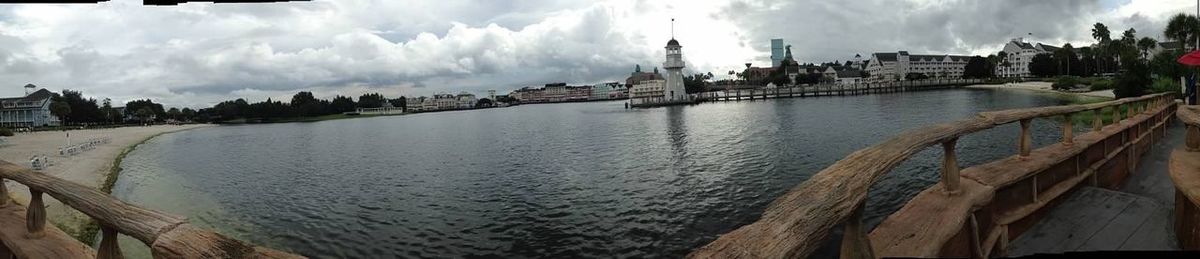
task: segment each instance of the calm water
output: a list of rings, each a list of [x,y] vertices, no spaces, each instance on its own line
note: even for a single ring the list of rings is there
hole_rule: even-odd
[[[212,127],[164,135],[147,142],[127,157],[113,194],[133,203],[190,217],[192,223],[252,242],[319,258],[418,258],[503,257],[507,258],[678,257],[728,231],[755,220],[770,201],[845,155],[908,129],[968,117],[979,111],[1064,104],[1060,100],[1030,93],[986,90],[946,90],[880,95],[732,102],[640,110],[624,110],[622,102],[529,105],[509,108],[302,123]],[[867,219],[872,226],[924,188],[937,181],[940,146],[918,154],[873,187]],[[968,166],[1014,154],[1019,128],[1014,124],[971,135],[959,141],[960,164]],[[1052,121],[1035,121],[1035,145],[1055,143],[1059,129]],[[129,238],[122,246],[137,254],[143,246]]]

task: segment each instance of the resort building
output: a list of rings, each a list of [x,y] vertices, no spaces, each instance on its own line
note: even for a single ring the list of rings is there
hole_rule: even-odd
[[[666,80],[646,80],[641,82],[629,89],[630,99],[632,103],[639,104],[646,101],[658,101],[662,99]]]
[[[608,83],[602,83],[591,86],[591,94],[589,98],[591,100],[601,100],[622,99],[628,96],[628,89],[622,83],[616,82],[612,82]]]
[[[907,75],[913,73],[922,74],[930,78],[941,79],[956,79],[961,78],[965,67],[970,57],[961,55],[911,55],[906,51],[899,51],[894,53],[874,53],[868,63],[866,70],[871,77],[866,80],[873,83],[891,82],[905,80]]]
[[[50,109],[51,100],[53,93],[45,89],[39,89],[22,97],[6,98],[0,99],[0,126],[9,128],[30,127],[55,126],[61,125],[59,119],[51,114]],[[31,84],[25,87],[30,88]]]
[[[1008,78],[1016,77],[1017,78],[1032,77],[1028,67],[1034,56],[1041,54],[1051,54],[1060,48],[1058,47],[1047,45],[1040,43],[1034,44],[1026,43],[1023,38],[1015,38],[1006,44],[1002,51],[1007,55],[1004,61],[1008,64],[1002,63],[995,68],[995,72],[996,76]]]
[[[466,92],[462,92],[456,96],[457,100],[457,108],[462,109],[469,109],[474,108],[478,100],[474,95]]]
[[[640,65],[635,65],[635,71],[631,73],[630,77],[626,78],[626,87],[631,87],[638,84],[643,81],[652,80],[664,80],[663,76],[658,71],[657,67],[654,68],[653,72],[642,72]]]

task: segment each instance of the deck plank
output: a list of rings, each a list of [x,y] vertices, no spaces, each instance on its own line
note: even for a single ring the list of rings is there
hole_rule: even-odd
[[[0,241],[11,250],[11,252],[19,258],[95,258],[95,251],[86,245],[71,237],[51,224],[45,226],[43,237],[35,239],[26,238],[25,218],[26,208],[9,201],[7,206],[0,207],[0,229]]]
[[[1155,199],[1096,187],[1081,187],[1059,206],[1051,210],[1047,217],[1013,242],[1008,255],[1019,256],[1041,253],[1060,253],[1074,251],[1149,250],[1169,250],[1174,248],[1174,238],[1170,235],[1171,217],[1171,208],[1163,205]]]

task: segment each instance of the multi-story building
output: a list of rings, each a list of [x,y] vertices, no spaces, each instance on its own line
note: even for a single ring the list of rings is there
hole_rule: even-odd
[[[612,82],[608,83],[595,84],[591,88],[591,94],[589,98],[591,100],[601,100],[620,99],[626,97],[628,89],[622,84],[618,82]]]
[[[419,97],[407,97],[405,101],[406,110],[415,112],[424,110],[424,104],[426,97],[423,96]]]
[[[467,109],[474,108],[478,100],[474,95],[466,92],[462,92],[456,96],[457,100],[457,108],[462,109]]]
[[[866,71],[870,74],[869,82],[875,83],[905,80],[906,76],[911,73],[922,74],[930,78],[945,79],[954,79],[961,78],[965,67],[970,57],[962,55],[911,55],[906,51],[900,51],[893,53],[874,53],[868,63]]]
[[[1058,47],[1047,45],[1040,43],[1032,44],[1024,42],[1024,38],[1016,38],[1007,43],[1002,51],[1005,53],[1006,57],[995,69],[995,74],[1000,77],[1030,77],[1029,65],[1034,56],[1041,54],[1051,54],[1060,48]]]
[[[631,87],[643,81],[648,80],[662,80],[664,79],[655,66],[653,72],[642,72],[640,65],[635,65],[635,71],[631,73],[630,77],[627,78],[625,82],[627,87]]]
[[[657,79],[659,80],[645,80],[640,82],[629,89],[629,92],[631,104],[639,104],[651,102],[659,102],[663,101],[663,94],[666,84],[666,80]]]
[[[26,127],[56,126],[60,124],[59,118],[52,115],[49,108],[53,94],[49,90],[43,89],[39,89],[22,97],[6,98],[0,99],[0,126],[11,128]]]
[[[772,67],[779,67],[785,58],[785,47],[783,39],[771,39],[771,53]]]

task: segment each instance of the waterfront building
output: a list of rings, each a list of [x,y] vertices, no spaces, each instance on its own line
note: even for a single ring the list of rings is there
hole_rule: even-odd
[[[0,126],[9,128],[30,127],[53,126],[61,125],[59,119],[51,114],[49,107],[53,93],[46,89],[39,89],[22,97],[4,98],[0,99]],[[33,85],[27,85],[28,88]]]
[[[657,101],[661,101],[663,97],[663,91],[665,88],[665,80],[658,79],[660,80],[645,80],[640,82],[629,89],[631,104],[640,104]]]
[[[906,50],[890,53],[874,53],[868,63],[866,71],[870,74],[868,81],[873,83],[890,82],[905,80],[906,75],[913,73],[923,74],[933,79],[961,79],[966,64],[970,57],[963,55],[910,55]]]
[[[1004,61],[1007,61],[1008,65],[998,65],[995,69],[995,74],[1000,77],[1012,77],[1023,78],[1032,76],[1029,70],[1029,66],[1034,56],[1041,54],[1053,54],[1059,47],[1047,45],[1041,43],[1031,44],[1025,42],[1023,38],[1015,38],[1006,44],[1002,51],[1007,55]]]
[[[590,100],[602,100],[619,99],[623,98],[627,96],[628,90],[624,85],[618,82],[611,82],[607,83],[596,84],[591,87],[591,91]]]
[[[456,96],[457,102],[457,107],[455,108],[462,109],[467,109],[474,108],[478,100],[474,95],[467,92],[462,92]]]
[[[849,68],[847,68],[836,72],[834,78],[838,84],[843,85],[851,85],[863,83],[864,81],[862,77],[862,71],[860,70]]]
[[[782,38],[777,39],[771,39],[771,53],[772,67],[779,67],[783,61],[785,57],[785,46]]]
[[[423,111],[424,107],[424,102],[427,97],[421,96],[419,97],[407,97],[405,101],[406,110],[411,111]]]
[[[496,90],[489,90],[487,91],[488,95],[487,99],[494,101],[496,100]]]
[[[658,71],[657,67],[654,68],[653,72],[642,72],[640,65],[635,65],[635,71],[627,78],[625,82],[627,87],[631,87],[643,81],[650,80],[664,80],[663,76]]]

